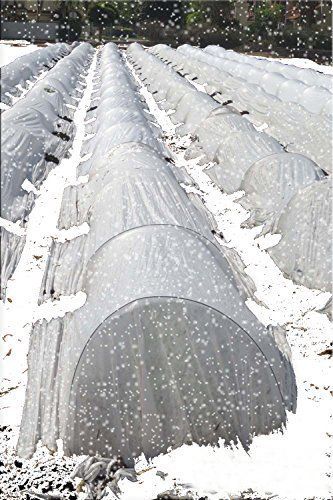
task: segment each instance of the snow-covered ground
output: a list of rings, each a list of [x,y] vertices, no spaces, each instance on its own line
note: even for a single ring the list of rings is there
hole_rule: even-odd
[[[4,42],[0,43],[0,67],[4,66],[10,63],[16,59],[26,54],[31,53],[38,49],[39,47],[35,45],[24,42],[11,41],[10,43]],[[31,81],[27,80],[26,89],[19,85],[21,92],[18,96],[12,96],[11,103],[10,105],[2,103],[0,103],[0,110],[7,110],[13,105],[20,100],[23,99],[30,89],[38,82],[45,77],[49,70],[46,70],[41,72],[38,76]]]
[[[309,59],[303,58],[279,58],[275,60],[277,60],[285,64],[292,65],[301,68],[309,68],[322,73],[327,74],[333,75],[333,69],[332,65],[325,65],[319,64]]]
[[[21,41],[2,41],[0,44],[0,67],[8,64],[17,58],[29,53],[33,52],[39,48],[37,45],[31,44],[27,42]]]
[[[332,339],[331,325],[326,316],[317,312],[326,302],[329,294],[295,285],[283,276],[264,249],[276,242],[274,235],[256,240],[258,229],[243,229],[240,224],[247,218],[247,213],[236,201],[243,194],[224,195],[205,174],[205,166],[199,166],[196,161],[185,161],[183,151],[190,138],[179,138],[166,113],[160,110],[146,87],[141,87],[141,93],[164,133],[165,141],[173,154],[176,166],[184,166],[199,188],[198,193],[215,220],[225,239],[219,243],[235,248],[246,266],[246,270],[256,285],[258,302],[249,300],[247,304],[262,322],[285,325],[291,347],[298,386],[298,407],[295,415],[290,413],[286,432],[255,438],[249,454],[239,448],[183,446],[147,463],[142,456],[137,464],[138,482],[133,483],[125,479],[120,482],[122,500],[152,500],[160,493],[173,489],[182,494],[190,492],[193,498],[205,497],[212,499],[248,498],[286,500],[302,500],[312,498],[326,500],[333,498],[333,357],[320,354],[328,348]],[[40,189],[36,204],[29,218],[26,234],[27,241],[18,267],[8,285],[7,299],[0,312],[2,321],[1,365],[2,391],[16,387],[0,398],[0,425],[13,427],[0,434],[0,452],[6,471],[10,470],[10,474],[0,474],[0,500],[21,497],[13,491],[15,483],[27,481],[24,488],[39,487],[49,480],[47,492],[61,491],[63,498],[75,498],[68,475],[76,462],[83,458],[64,459],[60,453],[53,456],[41,448],[31,461],[22,460],[16,466],[14,449],[24,396],[26,361],[29,332],[32,322],[39,318],[57,316],[81,306],[85,299],[83,294],[38,306],[37,299],[52,236],[61,237],[56,227],[64,186],[75,181],[75,171],[80,159],[80,150],[84,137],[84,118],[91,96],[95,59],[87,76],[87,85],[75,115],[77,131],[69,158],[62,161],[50,174]],[[80,493],[78,498],[84,498],[84,493]],[[55,487],[58,481],[62,487]],[[110,492],[108,499],[114,498]]]

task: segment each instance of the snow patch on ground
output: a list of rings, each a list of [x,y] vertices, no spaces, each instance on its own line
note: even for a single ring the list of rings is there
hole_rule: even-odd
[[[19,57],[32,52],[39,49],[41,47],[22,41],[2,41],[0,44],[0,67],[5,66]]]
[[[260,59],[271,59],[272,61],[276,61],[280,62],[284,64],[306,69],[312,69],[319,72],[324,74],[333,75],[333,68],[332,64],[320,64],[310,59],[304,58],[296,58],[292,57],[282,58],[273,58],[264,56],[260,56],[256,55],[257,56],[251,56]]]
[[[300,68],[311,69],[312,69],[319,72],[330,75],[333,75],[333,66],[329,65],[319,64],[309,59],[301,58],[276,58],[278,59],[273,59],[282,62],[283,64],[295,66]]]

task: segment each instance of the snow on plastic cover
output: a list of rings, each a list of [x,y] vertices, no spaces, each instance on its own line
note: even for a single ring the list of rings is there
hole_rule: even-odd
[[[74,129],[72,120],[73,109],[77,104],[76,98],[80,95],[82,84],[78,81],[87,69],[93,49],[89,44],[83,43],[74,49],[70,54],[59,61],[47,74],[44,79],[38,82],[21,101],[17,102],[12,108],[2,113],[1,120],[1,146],[2,150],[1,181],[1,217],[14,222],[20,221],[25,223],[33,205],[35,197],[33,191],[27,192],[21,185],[27,180],[31,182],[35,188],[39,186],[53,167],[59,163],[69,149],[74,135]],[[10,252],[1,255],[2,268],[1,283],[1,295],[4,296],[7,280],[10,275],[9,268],[13,271],[15,267],[13,263],[17,263],[22,249],[22,245],[14,245],[14,240],[18,242],[17,237],[8,234],[8,239],[13,238],[13,244],[9,244]]]
[[[268,73],[265,80],[263,73],[257,67],[242,63],[235,65],[233,61],[224,61],[220,58],[200,49],[185,45],[176,50],[164,45],[158,45],[149,50],[154,54],[181,73],[205,86],[207,93],[213,96],[218,102],[225,103],[231,102],[238,111],[247,113],[247,119],[255,125],[267,127],[266,131],[286,147],[288,151],[304,154],[314,161],[327,172],[331,172],[332,166],[332,148],[331,139],[332,129],[331,116],[322,113],[316,114],[320,108],[331,114],[332,104],[332,94],[325,89],[324,96],[321,87],[308,87],[303,95],[295,80],[289,80],[274,72]],[[276,95],[271,93],[277,86],[281,89]],[[288,97],[288,104],[283,100],[283,96]],[[304,106],[306,96],[308,105]],[[314,110],[313,106],[320,106]]]
[[[244,297],[237,288],[230,265],[212,239],[205,213],[191,204],[177,183],[176,170],[158,147],[158,132],[153,145],[145,142],[149,132],[142,133],[145,116],[147,132],[151,127],[151,117],[136,98],[137,92],[115,46],[109,43],[101,52],[96,84],[96,109],[89,111],[97,116],[93,129],[101,142],[108,141],[108,133],[119,112],[117,100],[123,96],[124,116],[137,115],[142,128],[134,140],[111,145],[101,158],[97,140],[90,163],[88,184],[66,190],[60,224],[65,227],[85,220],[89,221],[90,231],[80,243],[75,242],[69,264],[54,274],[50,261],[48,273],[59,276],[57,286],[68,294],[79,287],[88,295],[84,306],[62,318],[36,323],[31,337],[27,391],[18,449],[22,456],[31,456],[39,439],[51,449],[55,449],[58,437],[63,439],[65,452],[105,456],[120,455],[128,465],[142,452],[149,458],[186,442],[215,443],[222,437],[227,444],[238,440],[247,448],[254,434],[266,434],[286,423],[286,410],[295,410],[296,384],[288,353],[272,328],[264,329],[245,305]],[[110,87],[117,97],[111,104]]]
[[[36,79],[41,72],[50,69],[63,57],[70,53],[71,47],[64,43],[57,43],[53,45],[43,48],[22,56],[5,66],[1,67],[1,102],[10,105],[12,101],[12,97],[20,95],[22,92],[18,86],[26,88],[28,82]]]

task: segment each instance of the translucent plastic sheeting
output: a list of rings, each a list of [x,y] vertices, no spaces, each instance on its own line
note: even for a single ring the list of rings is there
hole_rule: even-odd
[[[153,95],[154,99],[158,102],[160,107],[164,109],[173,111],[169,118],[175,123],[181,124],[177,129],[181,135],[192,133],[197,129],[198,125],[204,121],[214,110],[220,110],[221,106],[206,94],[198,91],[188,82],[180,76],[172,69],[165,65],[154,56],[145,51],[140,45],[135,43],[128,48],[128,55],[131,59],[136,70]]]
[[[191,145],[187,150],[185,154],[187,159],[195,158],[202,155],[202,162],[204,163],[218,161],[217,156],[222,141],[234,133],[242,131],[246,133],[255,132],[255,129],[251,123],[246,120],[238,113],[226,106],[224,107],[219,107],[212,112],[197,129],[195,134],[193,134],[193,141]]]
[[[243,178],[250,167],[256,162],[263,159],[268,159],[271,155],[284,152],[282,146],[275,140],[264,133],[255,131],[250,132],[238,131],[227,136],[218,149],[216,153],[216,164],[207,171],[208,175],[213,179],[216,184],[221,186],[225,192],[230,193],[234,192],[240,189]]]
[[[175,123],[181,123],[182,125],[178,130],[181,135],[192,133],[201,122],[215,109],[221,106],[204,93],[198,91],[188,82],[183,78],[176,74],[174,70],[169,68],[155,57],[147,52],[139,44],[133,43],[128,49],[128,54],[132,59],[133,63],[138,74],[142,76],[142,81],[148,86],[154,97],[158,102],[162,101],[161,106],[163,109],[174,110],[174,114],[170,114],[170,119]]]
[[[94,100],[88,114],[94,113],[96,119],[90,125],[90,131],[95,137],[89,141],[89,149],[92,154],[91,158],[78,168],[80,173],[89,172],[89,183],[78,186],[70,187],[65,190],[59,223],[60,228],[66,228],[89,221],[90,229],[88,234],[71,242],[54,246],[45,277],[41,299],[61,294],[71,294],[80,290],[82,273],[87,263],[96,250],[111,237],[132,228],[152,224],[173,224],[198,229],[198,225],[202,227],[202,215],[189,200],[177,181],[187,182],[191,179],[183,172],[164,160],[162,156],[170,156],[159,141],[160,131],[153,122],[153,117],[147,112],[131,77],[125,67],[119,53],[113,44],[109,44],[103,49],[98,66]],[[212,237],[206,222],[206,237]],[[151,134],[151,126],[154,126],[155,134]],[[110,96],[110,88],[114,93],[114,98]],[[99,224],[103,218],[105,224]],[[107,203],[112,198],[113,204]],[[82,257],[77,259],[78,252]]]
[[[255,225],[265,224],[264,232],[274,231],[274,225],[280,216],[282,211],[295,193],[299,190],[317,181],[325,178],[324,172],[313,162],[309,159],[301,155],[282,152],[264,158],[254,163],[247,171],[242,181],[240,189],[245,191],[245,195],[239,202],[243,207],[250,211],[250,218],[245,222],[248,227]]]
[[[284,152],[282,146],[275,140],[264,133],[258,132],[251,123],[238,114],[228,111],[227,106],[220,110],[216,110],[197,128],[192,145],[187,150],[186,155],[187,159],[203,156],[201,163],[213,162],[215,164],[205,171],[213,180],[227,192],[233,192],[241,188],[242,179],[250,167],[258,160],[269,163],[271,155]]]
[[[63,57],[70,53],[71,47],[64,43],[56,43],[56,44],[43,48],[22,56],[5,66],[1,67],[1,102],[7,104],[11,104],[12,98],[11,96],[18,96],[22,91],[17,87],[19,85],[24,88],[27,86],[27,82],[36,79],[41,72],[50,69]]]
[[[299,213],[293,208],[295,214],[284,215],[290,211],[286,205],[292,197],[297,200],[298,191],[308,185],[316,192],[320,183],[314,182],[323,179],[325,175],[315,163],[303,156],[284,152],[278,143],[265,134],[260,134],[247,122],[246,127],[240,115],[215,110],[208,119],[204,120],[197,129],[194,135],[195,140],[186,153],[188,158],[204,155],[203,161],[211,160],[216,164],[207,172],[220,187],[229,192],[239,189],[245,190],[245,197],[241,202],[251,213],[247,225],[265,223],[265,230],[273,230],[278,220],[278,230],[283,236],[280,244],[272,251],[272,256],[276,252],[276,263],[296,282],[302,282],[313,288],[322,288],[323,280],[321,276],[328,276],[326,264],[330,266],[330,260],[324,263],[320,262],[325,244],[323,239],[331,223],[330,215],[322,210],[315,213],[311,203],[304,203]],[[176,52],[162,46],[158,46],[150,50],[168,60],[168,55]],[[289,260],[289,243],[295,247],[295,256]],[[293,270],[298,260],[305,269]],[[317,276],[317,287],[310,283],[313,276]],[[319,138],[316,147],[319,152],[322,144]],[[304,217],[299,224],[297,217]],[[181,63],[176,62],[174,66],[178,68]],[[324,202],[320,201],[317,203],[324,206]],[[187,57],[191,51],[189,47]],[[308,226],[307,233],[304,229]],[[225,105],[224,110],[229,108]],[[326,229],[320,230],[321,226]]]
[[[262,72],[275,73],[282,75],[286,78],[300,81],[306,85],[326,88],[332,92],[333,88],[333,81],[332,76],[324,74],[309,68],[300,68],[281,63],[281,62],[266,58],[261,58],[238,53],[231,50],[226,50],[222,47],[211,45],[202,50],[208,53],[222,58],[249,64],[257,68]]]
[[[283,148],[277,141],[263,132],[259,132],[246,119],[234,111],[231,107],[218,105],[211,97],[198,91],[194,87],[190,89],[187,82],[174,72],[175,71],[159,61],[155,56],[143,50],[139,44],[133,44],[128,49],[129,55],[132,59],[136,68],[157,101],[163,98],[162,107],[171,110],[175,100],[173,96],[173,104],[169,103],[169,82],[172,81],[172,95],[176,93],[179,97],[175,107],[175,113],[169,116],[175,124],[182,123],[177,132],[182,135],[190,132],[194,141],[186,153],[188,157],[204,156],[204,162],[212,161],[215,165],[206,172],[222,188],[227,192],[233,192],[239,189],[244,175],[248,168],[256,161],[269,155],[282,152]],[[155,74],[154,78],[149,75]]]
[[[170,117],[171,121],[176,124],[182,124],[178,130],[181,135],[184,135],[195,131],[198,126],[210,115],[209,114],[220,107],[208,96],[198,91],[191,91],[193,92],[186,93],[180,100],[174,113]]]
[[[295,380],[288,356],[282,353],[272,335],[263,328],[245,305],[233,283],[230,268],[220,252],[212,243],[189,229],[166,226],[147,226],[122,233],[102,246],[88,263],[82,287],[87,294],[87,301],[81,309],[63,318],[36,325],[32,336],[29,357],[29,379],[18,452],[27,457],[33,452],[38,438],[51,449],[55,449],[57,437],[64,439],[64,453],[119,455],[129,464],[142,452],[149,458],[185,442],[214,443],[221,437],[228,443],[238,440],[247,448],[253,434],[266,434],[286,423],[286,409],[294,408],[296,396]]]
[[[93,50],[89,44],[81,44],[47,74],[48,75],[31,90],[22,101],[18,102],[13,108],[3,113],[1,123],[2,132],[1,137],[2,158],[1,181],[1,202],[2,216],[14,222],[24,218],[26,214],[26,206],[21,200],[27,195],[21,186],[26,178],[36,186],[45,178],[48,172],[61,158],[69,148],[73,134],[72,116],[74,112],[65,105],[77,102],[72,98],[77,96],[83,85],[77,83],[88,66]]]
[[[127,465],[143,452],[148,458],[189,441],[216,444],[221,436],[227,443],[238,440],[247,448],[254,434],[266,434],[286,423],[286,410],[296,410],[296,384],[283,331],[263,328],[245,305],[245,295],[237,288],[227,249],[228,260],[214,243],[203,206],[194,207],[176,181],[183,175],[155,148],[139,140],[135,142],[119,144],[108,152],[102,160],[93,153],[87,185],[66,189],[59,226],[64,227],[87,220],[91,229],[86,236],[65,244],[58,252],[72,256],[67,264],[55,251],[49,261],[46,281],[53,276],[60,277],[54,287],[67,293],[80,287],[87,295],[85,306],[61,318],[35,324],[31,339],[27,390],[18,448],[20,455],[31,456],[39,439],[52,450],[60,436],[63,440],[65,454],[80,453],[105,456],[121,455]],[[109,44],[101,51],[96,88],[96,137],[104,134],[98,116],[105,107],[103,93],[111,86],[117,87],[118,72],[115,45]],[[130,110],[133,103],[129,92],[126,107]],[[116,73],[102,71],[109,63]],[[138,111],[138,103],[134,101],[134,109]],[[54,271],[59,263],[62,269]]]
[[[313,184],[295,193],[281,215],[277,225],[276,232],[282,235],[281,239],[277,245],[268,251],[277,265],[285,274],[295,282],[311,288],[332,292],[332,187],[330,178]]]
[[[68,104],[72,106],[77,104],[75,97],[79,95],[83,85],[79,81],[80,77],[85,73],[92,56],[93,48],[88,44],[80,44],[70,55],[63,59],[52,69],[48,73],[44,79],[38,82],[30,92],[10,109],[4,112],[1,117],[1,161],[1,216],[6,219],[15,222],[19,221],[26,222],[34,202],[35,197],[32,191],[28,193],[22,186],[25,180],[30,181],[37,188],[46,177],[49,171],[59,163],[69,149],[74,135],[73,117],[74,109],[68,108]],[[4,290],[8,276],[8,269],[14,270],[17,260],[17,253],[14,249],[17,238],[12,235],[13,243],[9,245],[10,250],[5,257],[1,256],[2,268],[2,290]],[[12,263],[10,256],[12,251]]]
[[[1,298],[5,296],[6,290],[6,285],[8,280],[13,273],[18,263],[25,244],[25,237],[16,235],[7,231],[4,227],[0,227],[0,237],[1,265],[0,293]]]
[[[307,111],[317,114],[332,115],[332,94],[328,89],[318,86],[310,86],[300,81],[289,79],[278,73],[272,72],[261,72],[256,84],[267,93],[276,97],[287,103],[292,102],[303,106]],[[225,60],[222,58],[213,56],[215,64],[229,72],[246,81],[246,75],[252,68],[251,64],[230,60]],[[186,55],[203,54],[203,60],[207,57],[206,53],[200,49],[192,47],[189,45],[182,45],[176,50]]]
[[[82,274],[89,260],[105,242],[128,230],[141,226],[173,224],[191,229],[213,240],[213,237],[203,211],[199,211],[191,202],[177,181],[175,174],[183,181],[183,175],[174,168],[146,145],[138,143],[127,143],[112,150],[104,161],[94,161],[90,174],[89,182],[80,186],[67,188],[63,200],[59,225],[62,229],[88,221],[90,228],[89,233],[65,244],[56,244],[46,270],[42,294],[45,299],[52,295],[56,297],[63,294],[70,295],[80,290],[82,286]]]
[[[82,155],[89,155],[88,159],[80,166],[79,171],[81,175],[88,173],[93,165],[104,160],[109,152],[118,146],[129,142],[146,144],[158,153],[166,157],[170,156],[161,140],[161,132],[158,128],[136,88],[133,80],[126,69],[119,52],[113,44],[107,44],[103,50],[98,70],[97,82],[91,107],[88,113],[88,121],[93,120],[88,124],[87,133],[94,135],[83,144]]]
[[[331,119],[327,116],[310,113],[302,105],[289,101],[288,106],[279,98],[269,94],[257,86],[262,79],[262,73],[254,68],[239,67],[245,71],[231,74],[221,67],[219,59],[199,49],[192,47],[188,49],[189,54],[184,54],[165,45],[157,45],[149,50],[182,74],[187,75],[206,87],[207,93],[213,96],[217,102],[226,103],[231,102],[238,111],[247,113],[247,119],[256,125],[267,127],[266,131],[284,145],[288,151],[300,153],[310,158],[323,168],[327,172],[331,172],[332,166],[332,147],[331,140],[332,128]],[[298,95],[298,89],[288,89],[293,91],[294,101]],[[310,102],[316,105],[319,101],[314,95]]]
[[[250,71],[253,67],[261,73],[261,78],[257,85],[270,94],[280,98],[283,102],[296,102],[312,113],[320,113],[332,115],[331,102],[332,104],[332,93],[325,87],[314,85],[307,85],[306,83],[296,79],[291,79],[286,75],[272,71],[261,70],[259,66],[251,64],[251,60],[239,61],[219,56],[218,61],[219,67],[224,68],[231,73],[241,78],[246,79],[245,75],[246,71]],[[176,49],[185,54],[189,55],[193,48],[189,45],[182,45]],[[311,95],[316,96],[317,102],[312,101]],[[199,50],[206,55],[207,53],[198,48],[193,50]]]
[[[22,183],[27,179],[37,186],[46,177],[49,170],[57,164],[64,153],[68,149],[73,132],[72,124],[58,117],[51,106],[54,122],[49,123],[42,112],[27,106],[23,102],[21,106],[5,113],[2,122],[2,135],[1,140],[2,148],[2,169],[1,176],[2,180],[1,191],[2,198],[1,209],[2,217],[12,221],[24,220],[31,209],[31,203],[28,204],[28,193],[22,187]],[[50,130],[64,134],[63,138],[56,135]],[[46,105],[45,110],[50,106]],[[39,104],[42,102],[40,98]]]

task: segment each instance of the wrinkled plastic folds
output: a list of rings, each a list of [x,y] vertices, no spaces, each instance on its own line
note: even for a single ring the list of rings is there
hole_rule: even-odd
[[[69,150],[74,135],[73,114],[83,85],[79,80],[85,73],[92,55],[93,48],[86,42],[76,47],[70,54],[59,61],[47,74],[44,79],[39,81],[27,94],[23,99],[19,101],[11,108],[3,112],[1,118],[1,216],[9,221],[25,224],[34,203],[35,196],[32,190],[28,193],[22,186],[25,180],[29,181],[36,189],[43,182],[52,168],[59,163]],[[7,265],[13,270],[9,254],[4,261],[2,256],[2,273],[1,288],[3,297],[8,275]],[[13,261],[17,262],[16,250],[13,254]]]
[[[87,184],[66,190],[59,223],[62,228],[88,220],[90,227],[89,233],[54,250],[49,260],[44,291],[66,293],[82,288],[87,297],[84,306],[62,318],[36,323],[31,337],[27,390],[18,448],[20,455],[31,456],[39,439],[51,449],[55,449],[57,438],[62,437],[66,454],[79,453],[107,456],[120,455],[128,465],[142,452],[149,458],[190,441],[202,444],[216,444],[221,436],[228,443],[238,440],[247,448],[254,434],[266,434],[284,425],[287,410],[295,410],[296,384],[288,352],[280,336],[262,327],[246,306],[244,293],[237,288],[231,265],[231,254],[226,258],[213,241],[205,210],[191,203],[178,184],[184,177],[160,147],[158,128],[152,136],[148,133],[154,125],[115,46],[108,43],[100,53],[96,81],[96,108],[91,111],[98,119],[90,125],[94,147],[84,169],[89,175]],[[117,144],[109,143],[111,133],[122,112],[124,118],[136,115],[140,125],[140,134],[129,141],[116,133]],[[65,254],[69,257],[67,269],[60,265]],[[121,112],[116,98],[112,100],[112,93],[122,101]]]
[[[206,47],[204,51],[213,55],[226,59],[252,65],[262,71],[270,73],[278,73],[288,79],[297,80],[309,86],[322,87],[327,89],[332,92],[333,79],[331,75],[324,74],[310,68],[300,68],[292,65],[288,65],[268,58],[261,58],[239,53],[232,50],[227,50],[222,47],[212,45]]]
[[[260,132],[246,118],[230,106],[220,106],[210,97],[188,86],[188,82],[169,67],[162,63],[152,54],[143,50],[138,44],[132,44],[128,50],[138,72],[160,106],[166,109],[175,109],[174,114],[169,115],[174,123],[182,123],[177,129],[179,134],[190,133],[194,140],[186,152],[186,158],[202,157],[201,162],[212,162],[213,166],[206,171],[215,183],[228,193],[240,190],[244,176],[251,167],[260,161],[270,164],[270,158],[283,153],[284,149],[276,140],[264,132]],[[164,51],[164,46],[158,46],[149,50],[153,53]],[[200,112],[195,104],[200,98]],[[269,177],[270,173],[269,167],[263,173]],[[307,158],[299,157],[299,161],[303,158],[304,163],[310,162]],[[174,94],[178,95],[178,102],[175,104]],[[263,190],[265,178],[260,186]],[[191,118],[196,112],[196,119]],[[288,152],[284,158],[288,159]]]
[[[264,78],[262,72],[255,67],[250,68],[248,64],[235,64],[229,61],[225,64],[221,58],[200,49],[185,45],[176,50],[164,45],[158,45],[148,50],[181,73],[205,86],[207,93],[213,96],[217,102],[230,103],[240,112],[247,112],[246,118],[257,126],[266,127],[265,131],[275,138],[291,152],[295,152],[305,155],[314,161],[327,172],[332,172],[332,146],[331,142],[332,128],[331,112],[332,106],[332,95],[328,90],[324,90],[325,99],[321,90],[313,87],[307,88],[303,95],[299,88],[295,88],[296,80],[287,80],[276,73],[268,73],[267,79]],[[278,95],[270,93],[276,85],[281,83],[281,77],[283,84]],[[283,99],[283,95],[288,99],[288,104]],[[303,105],[306,97],[307,105]],[[328,114],[323,113],[325,108]]]
[[[317,181],[323,181],[325,174],[311,159],[299,154],[286,152],[277,141],[267,134],[258,131],[247,118],[251,115],[242,116],[226,102],[224,106],[212,110],[191,133],[194,140],[185,153],[186,158],[201,157],[200,163],[213,162],[213,166],[205,171],[225,192],[232,192],[238,189],[245,190],[245,196],[240,202],[251,213],[244,226],[264,224],[262,232],[275,231],[277,224],[283,237],[281,244],[271,251],[273,256],[276,251],[278,265],[286,270],[285,274],[296,282],[301,282],[300,276],[311,287],[315,287],[312,277],[318,276],[318,284],[325,282],[323,276],[328,276],[326,264],[330,265],[329,257],[325,264],[320,258],[320,249],[325,248],[325,243],[317,233],[317,229],[324,228],[319,234],[323,235],[331,230],[331,220],[327,211],[315,211],[310,203],[304,206],[304,220],[311,220],[312,230],[305,231],[304,242],[298,230],[293,229],[298,224],[293,222],[293,216],[288,217],[283,213],[292,197],[297,197],[297,193],[307,186],[316,190]],[[206,57],[203,51],[187,46],[176,51],[163,45],[159,45],[150,49],[148,55],[140,46],[133,44],[128,50],[138,71],[160,106],[166,109],[170,109],[167,89],[171,78],[164,78],[164,74],[173,75],[178,89],[184,92],[187,88],[187,84],[181,84],[179,77],[172,68],[176,70],[186,67],[186,61],[190,61],[193,53]],[[316,143],[317,152],[321,150],[326,137],[323,128],[319,126],[318,131],[319,135],[324,134],[324,139],[317,137],[316,132],[310,133],[310,140]],[[187,76],[194,78],[198,75],[199,82],[204,83],[205,79],[200,80],[205,69],[205,63],[199,60],[195,74]],[[292,242],[293,235],[299,240],[300,245],[293,241],[296,254],[294,259],[288,260],[288,244]],[[304,248],[303,270],[294,271],[295,260],[300,260],[298,252]],[[153,53],[166,62],[171,61],[164,73],[159,61],[156,65]],[[176,103],[176,112],[170,117],[176,117],[173,122],[177,124],[178,110]],[[158,68],[158,77],[153,79],[154,67]],[[185,52],[179,63],[179,52]],[[182,110],[182,114],[186,123],[186,111]],[[325,124],[325,116],[319,117]],[[211,65],[211,74],[214,75],[214,69]],[[177,131],[182,134],[182,125]],[[237,85],[235,95],[240,90]],[[183,69],[183,74],[189,73]],[[301,215],[294,214],[295,218]]]
[[[51,69],[60,59],[70,53],[71,47],[64,43],[57,43],[44,48],[43,48],[22,56],[16,59],[12,62],[6,65],[1,68],[1,101],[9,106],[12,102],[12,96],[18,96],[22,91],[18,86],[26,89],[27,82],[35,80],[41,72]]]
[[[291,278],[296,283],[312,288],[332,292],[332,185],[330,179],[325,179],[298,191],[291,199],[280,217],[275,231],[283,236],[277,245],[268,251],[277,265],[287,277]]]
[[[224,51],[223,55],[219,52],[218,58],[220,63],[218,67],[226,67],[233,74],[239,75],[239,77],[245,79],[246,73],[254,69],[259,70],[260,77],[256,83],[261,88],[267,93],[279,98],[286,103],[294,102],[299,104],[312,113],[332,115],[331,103],[332,95],[332,77],[329,75],[323,75],[317,72],[313,71],[312,75],[317,82],[309,85],[303,81],[288,77],[288,68],[283,67],[278,72],[274,71],[269,71],[252,62],[253,58],[249,56],[243,61],[226,58],[225,55],[228,51]],[[188,45],[183,45],[176,50],[188,55],[192,52],[192,47]],[[207,49],[202,53],[207,54],[211,53],[212,48]],[[326,83],[327,87],[321,86],[322,82]]]
[[[245,196],[238,201],[242,206],[250,211],[250,218],[246,221],[246,225],[250,227],[254,225],[265,224],[265,232],[269,231],[274,233],[275,224],[280,216],[282,211],[295,193],[299,190],[317,181],[325,178],[325,174],[315,163],[301,155],[283,152],[262,159],[254,163],[247,171],[242,181],[241,190],[245,191]]]

